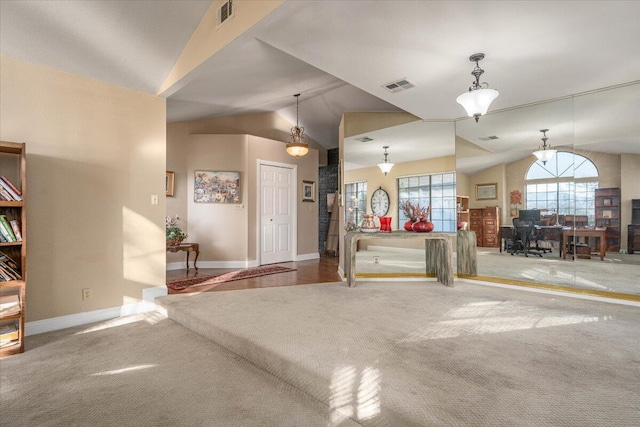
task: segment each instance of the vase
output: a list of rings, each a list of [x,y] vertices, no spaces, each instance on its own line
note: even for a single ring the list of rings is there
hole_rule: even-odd
[[[369,214],[365,214],[364,219],[359,229],[363,232],[377,232],[378,228],[375,223],[374,216]]]
[[[415,222],[415,220],[413,219],[409,219],[404,225],[404,229],[407,231],[413,231],[412,227]]]
[[[392,232],[391,227],[391,223],[392,217],[380,217],[380,231],[383,232]]]
[[[415,232],[431,232],[434,228],[434,224],[430,222],[425,219],[421,219],[413,224],[411,229]]]

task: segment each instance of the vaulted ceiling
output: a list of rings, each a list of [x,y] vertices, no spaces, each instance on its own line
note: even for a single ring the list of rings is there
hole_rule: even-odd
[[[0,54],[38,63],[137,90],[167,97],[168,121],[173,121],[259,112],[275,112],[295,123],[295,93],[300,93],[300,121],[307,133],[326,148],[337,147],[339,118],[346,112],[381,111],[405,111],[429,122],[451,122],[465,113],[455,100],[472,82],[470,54],[483,51],[487,56],[480,64],[486,73],[481,78],[501,93],[490,110],[503,110],[640,80],[640,1],[287,1],[183,77],[177,84],[160,93],[162,86],[212,2],[208,1],[5,1],[0,2]],[[400,93],[389,93],[382,85],[406,77],[416,86]],[[638,140],[627,141],[624,152],[640,152]],[[621,121],[637,120],[637,109],[616,112],[627,117]],[[640,107],[636,98],[626,101],[629,106]]]

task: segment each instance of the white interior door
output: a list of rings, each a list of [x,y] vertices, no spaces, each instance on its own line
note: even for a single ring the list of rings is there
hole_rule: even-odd
[[[294,260],[293,247],[293,169],[291,168],[261,164],[260,168],[261,214],[260,212],[261,236],[260,246],[261,248],[260,265],[292,261]]]

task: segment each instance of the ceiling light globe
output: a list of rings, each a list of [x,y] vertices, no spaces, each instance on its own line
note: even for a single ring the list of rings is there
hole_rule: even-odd
[[[546,164],[546,162],[552,159],[555,154],[556,154],[557,150],[553,149],[542,149],[538,150],[533,152],[533,153],[538,159],[539,160],[543,162],[543,164]]]
[[[286,144],[286,152],[290,155],[296,157],[301,157],[307,154],[309,151],[308,145],[304,143],[293,142]]]
[[[394,165],[394,163],[388,162],[382,162],[384,163],[380,163],[377,165],[384,174],[387,175],[390,171]]]
[[[477,122],[478,117],[487,113],[490,105],[500,94],[497,90],[486,88],[482,88],[466,92],[460,95],[456,100],[459,104],[463,106],[469,117],[475,117]]]

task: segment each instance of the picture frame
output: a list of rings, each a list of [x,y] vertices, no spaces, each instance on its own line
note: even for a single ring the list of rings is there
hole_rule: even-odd
[[[302,201],[305,202],[315,202],[315,182],[313,181],[309,181],[303,180],[302,183]]]
[[[476,200],[492,200],[497,199],[497,183],[486,183],[482,184],[476,184]]]
[[[610,198],[606,198],[604,199],[603,200],[603,206],[611,206],[612,204],[612,200]]]
[[[194,173],[194,203],[200,203],[223,204],[237,204],[241,203],[241,193],[240,172],[236,171],[214,171],[196,170]]]
[[[166,192],[166,196],[169,197],[173,197],[174,195],[174,189],[175,173],[172,171],[166,171],[165,186]]]

